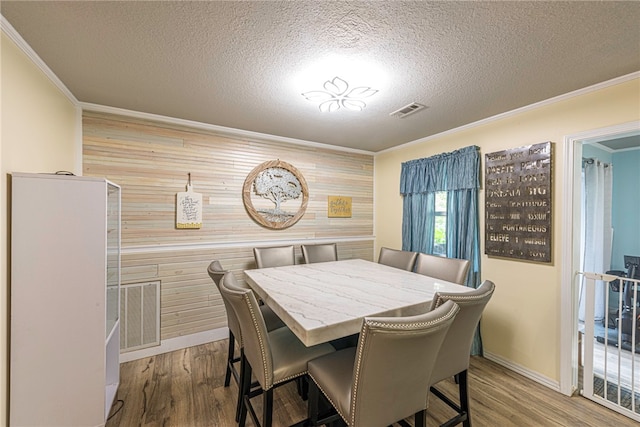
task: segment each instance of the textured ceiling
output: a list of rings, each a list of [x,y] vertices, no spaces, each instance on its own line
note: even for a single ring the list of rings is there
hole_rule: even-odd
[[[225,127],[376,152],[640,70],[640,2],[431,2],[377,1],[368,2],[324,1],[211,2],[151,1],[1,1],[0,12],[79,101],[205,123]],[[324,82],[340,75],[353,86],[371,86],[379,92],[367,99],[368,106],[361,112],[343,110],[325,113],[301,95],[303,91],[321,89]],[[429,107],[402,119],[388,114],[414,101]],[[316,61],[332,55],[341,58],[334,68],[324,73]],[[303,87],[297,79],[316,73],[314,87]],[[365,69],[354,73],[353,62],[366,63]]]

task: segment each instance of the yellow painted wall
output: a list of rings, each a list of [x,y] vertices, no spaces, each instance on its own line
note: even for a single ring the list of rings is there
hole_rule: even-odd
[[[559,381],[560,349],[560,301],[562,266],[561,217],[566,205],[562,179],[564,171],[563,140],[565,136],[588,130],[611,126],[640,119],[640,78],[629,81],[483,124],[447,134],[377,155],[375,162],[375,204],[376,248],[383,246],[401,248],[402,199],[399,193],[399,184],[401,163],[408,160],[426,157],[472,145],[480,146],[483,166],[486,153],[548,141],[554,142],[553,229],[552,265],[538,264],[492,258],[483,255],[481,259],[482,279],[490,279],[496,283],[497,289],[483,317],[482,330],[485,351],[555,381]],[[484,193],[481,189],[479,202],[481,222],[481,253],[484,253]]]
[[[0,311],[1,324],[0,331],[0,399],[3,403],[0,407],[0,425],[8,423],[7,387],[8,347],[7,343],[8,305],[8,226],[6,219],[10,210],[8,186],[8,175],[12,172],[54,172],[58,170],[68,170],[80,175],[81,170],[76,170],[80,165],[78,145],[79,113],[71,101],[33,63],[8,36],[2,33],[0,48],[1,52],[0,73],[1,122],[0,143],[0,213]]]

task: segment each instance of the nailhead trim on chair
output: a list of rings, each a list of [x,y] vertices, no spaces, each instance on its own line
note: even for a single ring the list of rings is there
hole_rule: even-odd
[[[456,416],[446,421],[442,426],[455,425],[462,423],[467,426],[471,426],[470,410],[469,406],[464,404],[462,400],[463,387],[461,382],[459,386],[458,397],[459,404],[455,402],[436,388],[434,384],[430,386],[430,393],[432,393],[456,412]],[[465,294],[455,294],[447,293],[441,294],[437,293],[431,308],[436,308],[449,300],[462,304],[465,302],[471,302],[475,300],[480,300],[491,296],[495,289],[495,285],[492,281],[485,280],[476,290],[480,290],[488,282],[487,289],[480,293],[476,293],[471,295]],[[466,380],[467,368],[455,375],[463,374]],[[466,383],[464,393],[468,394],[468,383]]]
[[[366,320],[363,324],[361,332],[361,339],[364,343],[369,326],[377,326],[388,327],[398,329],[412,330],[418,328],[428,326],[446,319],[453,317],[459,309],[455,304],[448,313],[438,318],[428,322],[423,322],[416,324],[400,324],[381,322]],[[360,366],[361,366],[364,349],[359,344],[356,361],[355,372],[355,376],[353,386],[353,397],[351,401],[350,413],[351,417],[350,425],[355,425],[355,420],[356,416],[355,411],[355,405],[357,400]],[[345,417],[340,414],[344,418]]]
[[[291,375],[276,382],[274,382],[272,375],[269,375],[269,372],[266,367],[266,350],[264,344],[264,338],[258,333],[259,342],[261,353],[263,360],[262,367],[263,365],[263,371],[265,375],[265,379],[268,384],[265,385],[264,391],[271,389],[275,385],[283,383],[296,378],[307,374],[307,370],[294,375]],[[256,315],[247,299],[247,305],[249,306],[252,320],[257,331],[259,331]],[[248,293],[244,297],[248,299]]]
[[[368,321],[367,324],[371,326],[392,328],[399,330],[405,329],[403,330],[409,330],[420,329],[431,324],[436,323],[436,320],[433,321],[416,323],[412,324],[405,324],[389,323],[373,321]],[[446,315],[442,317],[447,317]],[[440,320],[441,318],[436,319]]]
[[[269,373],[266,364],[266,352],[264,342],[264,337],[261,336],[260,332],[260,328],[258,328],[258,324],[255,313],[252,308],[249,298],[248,294],[244,294],[244,298],[246,299],[246,303],[249,308],[254,326],[257,332],[261,354],[263,361],[262,365],[265,381],[266,383],[264,389],[265,391],[273,387],[273,380],[269,377]]]
[[[470,301],[484,298],[488,295],[486,292],[482,294],[473,295],[457,294],[446,294],[442,295],[438,293],[436,298],[434,307],[438,307],[449,299],[456,301],[463,301],[461,300]]]
[[[362,363],[363,351],[363,346],[358,345],[358,351],[356,359],[355,374],[354,381],[352,385],[353,389],[353,397],[351,401],[350,411],[351,419],[350,424],[353,425],[355,424],[355,403],[357,399],[357,388],[356,386],[359,382],[359,377],[360,367]],[[368,332],[367,322],[365,322],[362,327],[361,336],[362,342],[364,342]]]
[[[313,377],[310,373],[309,375],[314,382],[318,388],[324,395],[331,404],[336,410],[336,411],[345,422],[348,422],[347,419],[344,414],[340,411],[335,403],[327,394],[318,384],[318,383]]]

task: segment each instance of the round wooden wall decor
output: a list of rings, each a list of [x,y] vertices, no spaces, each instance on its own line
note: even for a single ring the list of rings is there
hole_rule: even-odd
[[[303,176],[294,166],[279,160],[263,162],[251,171],[245,180],[243,188],[243,200],[245,208],[251,217],[262,226],[272,229],[284,229],[293,225],[304,215],[308,202],[308,189],[307,184]],[[286,209],[283,205],[291,200],[297,203],[289,203]],[[291,207],[298,210],[289,210]]]

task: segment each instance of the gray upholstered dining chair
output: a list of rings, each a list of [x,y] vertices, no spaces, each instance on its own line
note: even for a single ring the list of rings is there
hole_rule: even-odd
[[[378,263],[409,271],[413,271],[418,254],[417,252],[414,252],[398,250],[382,247],[380,250]]]
[[[341,418],[350,426],[374,427],[390,425],[415,414],[415,426],[425,426],[428,391],[433,369],[442,342],[459,309],[455,303],[449,302],[428,313],[406,317],[377,317],[365,318],[357,347],[346,349],[309,361],[308,368],[311,381],[309,393],[309,421],[314,426],[328,423]],[[318,419],[320,390],[338,413],[321,420]]]
[[[224,386],[228,388],[232,375],[235,380],[239,390],[241,385],[242,365],[238,371],[235,367],[235,364],[241,361],[241,356],[235,356],[235,342],[242,353],[243,349],[243,341],[239,323],[234,311],[230,304],[220,290],[220,283],[223,277],[229,270],[224,270],[219,260],[213,260],[206,270],[221,294],[227,316],[227,322],[229,334],[227,364],[225,375]],[[264,319],[267,331],[271,331],[285,326],[281,319],[266,305],[260,305],[259,307]],[[241,394],[238,392],[238,400],[236,414],[236,422],[239,418],[240,412]],[[235,281],[235,276],[227,281],[234,281],[239,288],[241,285]]]
[[[337,248],[337,243],[326,243],[324,244],[301,245],[301,249],[304,261],[306,264],[322,262],[338,261]]]
[[[273,389],[306,374],[308,361],[335,351],[330,344],[323,344],[307,347],[297,338],[289,328],[285,327],[268,332],[254,295],[250,290],[237,287],[232,273],[228,273],[223,276],[220,286],[221,292],[233,308],[240,326],[244,345],[242,355],[243,371],[241,388],[242,398],[239,426],[244,427],[248,411],[256,426],[268,427],[272,426],[273,406]],[[263,394],[263,410],[262,423],[261,425],[251,403],[251,398]],[[259,387],[255,390],[251,385],[251,375],[255,375]]]
[[[286,245],[288,246],[266,247],[257,247],[253,249],[256,264],[257,268],[279,267],[284,266],[295,265],[295,250],[293,245]],[[306,398],[306,391],[305,386],[303,383],[304,378],[301,377],[296,380],[299,394]]]
[[[262,268],[286,266],[295,264],[295,251],[293,245],[286,245],[288,246],[270,247],[257,247],[253,249],[255,261],[257,268]]]
[[[442,425],[452,426],[462,422],[464,427],[471,427],[471,421],[467,375],[469,366],[471,345],[482,314],[495,289],[494,283],[486,279],[478,288],[468,293],[436,293],[431,308],[436,309],[442,305],[452,301],[459,305],[460,310],[443,342],[438,355],[431,381],[430,391],[458,413],[457,415]],[[456,376],[459,392],[459,405],[433,386],[442,380]]]
[[[421,274],[450,282],[464,285],[470,265],[470,261],[465,259],[450,258],[420,253],[418,255],[415,267],[415,272]]]

